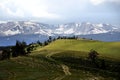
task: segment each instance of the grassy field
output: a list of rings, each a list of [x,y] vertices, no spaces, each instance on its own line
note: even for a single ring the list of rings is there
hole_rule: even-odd
[[[60,61],[56,59],[52,58],[53,57],[65,58],[66,59],[70,57],[71,57],[75,58],[72,60],[74,63],[74,59],[77,59],[83,57],[83,58],[88,56],[88,52],[92,49],[96,50],[100,55],[100,57],[105,57],[103,58],[113,60],[119,62],[120,60],[120,42],[105,42],[89,40],[76,40],[68,39],[64,39],[62,40],[57,40],[44,47],[39,47],[35,50],[28,56],[21,56],[14,58],[9,59],[11,60],[6,60],[0,61],[0,80],[119,80],[119,79],[113,76],[107,75],[107,73],[104,73],[104,70],[92,69],[94,71],[88,70],[86,70],[90,68],[81,68],[79,69],[73,68],[70,66],[74,64],[73,62],[73,64],[65,62]],[[76,63],[75,66],[77,66]],[[101,74],[102,71],[102,76]]]
[[[92,49],[96,50],[100,55],[101,56],[110,58],[118,60],[120,60],[120,42],[105,42],[90,40],[76,40],[68,39],[64,39],[62,40],[58,40],[43,48],[39,48],[38,51],[41,50],[45,50],[62,51],[60,52],[65,51],[69,52],[73,51],[77,53],[78,53],[77,56],[80,55],[80,56],[83,55],[87,55],[85,54],[80,54],[82,52],[89,54],[87,53]],[[80,50],[80,53],[79,52]]]
[[[0,64],[0,80],[52,80],[60,75],[64,74],[63,73],[59,65],[53,64],[52,65],[49,61],[42,59],[40,59],[32,57],[28,56],[30,57],[19,57],[9,60],[1,61]]]

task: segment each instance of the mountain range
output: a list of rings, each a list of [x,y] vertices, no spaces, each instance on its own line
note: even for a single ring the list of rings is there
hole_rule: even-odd
[[[88,22],[76,23],[69,23],[56,25],[46,24],[38,22],[24,21],[12,21],[10,22],[0,22],[0,36],[1,42],[0,40],[0,45],[4,45],[5,43],[11,45],[16,41],[14,40],[24,40],[28,42],[32,42],[38,40],[43,41],[47,39],[49,35],[50,36],[55,36],[53,37],[60,36],[71,36],[76,35],[81,37],[92,38],[97,40],[108,41],[120,41],[120,28],[119,26],[115,26],[110,24],[93,24]],[[7,43],[11,41],[13,43]],[[98,36],[100,37],[97,37]]]

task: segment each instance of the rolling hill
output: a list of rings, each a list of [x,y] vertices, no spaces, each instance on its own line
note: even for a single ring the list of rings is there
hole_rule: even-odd
[[[116,64],[117,65],[120,61],[120,53],[119,55],[120,49],[120,42],[104,42],[92,40],[86,40],[80,39],[76,40],[72,39],[60,39],[53,42],[46,46],[42,47],[37,47],[37,49],[33,51],[32,52],[30,55],[26,56],[21,56],[14,58],[9,59],[11,60],[6,60],[0,61],[0,80],[81,80],[79,79],[86,80],[119,80],[119,73],[117,72],[106,70],[101,69],[92,67],[87,64],[89,66],[81,65],[81,59],[84,64],[84,60],[86,61],[86,57],[88,56],[88,52],[92,49],[96,50],[100,55],[100,57],[104,57],[105,60],[109,60],[108,62],[112,65]],[[82,57],[85,58],[85,59],[82,59]],[[71,62],[72,60],[72,64]],[[110,68],[111,70],[111,67]]]
[[[58,51],[62,51],[60,52],[65,51],[70,51],[68,52],[73,51],[78,51],[79,54],[79,51],[85,52],[87,53],[92,49],[96,50],[100,55],[101,56],[107,57],[120,60],[120,52],[119,54],[120,50],[120,42],[106,42],[91,40],[86,40],[82,39],[78,40],[66,39],[62,39],[64,40],[58,40],[41,49],[39,50],[51,50],[55,51],[53,50]]]

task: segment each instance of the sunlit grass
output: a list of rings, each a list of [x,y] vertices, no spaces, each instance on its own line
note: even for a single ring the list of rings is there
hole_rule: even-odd
[[[120,42],[105,42],[90,40],[76,40],[68,39],[64,39],[62,40],[58,40],[54,42],[53,42],[47,46],[43,48],[37,49],[37,51],[44,50],[51,50],[49,51],[53,50],[56,51],[54,50],[61,51],[79,51],[88,52],[92,49],[96,50],[100,55],[100,56],[107,57],[115,59],[120,60]]]
[[[96,50],[100,55],[100,57],[103,57],[107,59],[120,60],[120,42],[105,42],[89,40],[82,40],[64,39],[62,40],[58,40],[54,42],[53,42],[48,45],[44,47],[37,47],[36,50],[32,51],[32,53],[28,56],[24,56],[20,57],[12,58],[9,60],[0,61],[0,80],[53,80],[57,78],[58,77],[63,76],[65,75],[60,65],[56,63],[57,61],[55,63],[50,61],[50,60],[46,58],[46,55],[51,54],[52,54],[52,57],[61,57],[67,58],[65,57],[81,58],[85,58],[88,56],[88,52],[92,49]],[[79,70],[71,68],[70,67],[71,64],[66,65],[70,68],[70,73],[71,71],[72,75],[66,76],[61,80],[90,80],[94,79],[101,80],[113,80],[114,78],[115,77],[107,76],[109,77],[104,77],[100,75],[97,72],[95,73],[84,70]]]

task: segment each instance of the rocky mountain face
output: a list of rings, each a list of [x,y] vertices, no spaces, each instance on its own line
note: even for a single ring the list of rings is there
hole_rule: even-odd
[[[0,36],[7,36],[19,34],[38,34],[50,36],[57,35],[82,35],[95,34],[106,33],[115,31],[116,32],[117,30],[117,33],[120,29],[115,26],[108,24],[98,24],[84,23],[86,22],[80,23],[71,23],[56,25],[52,25],[35,22],[19,21],[17,22],[12,22],[0,23]]]
[[[18,21],[16,22],[1,22],[0,25],[0,46],[13,45],[15,44],[16,40],[21,40],[21,41],[23,40],[27,42],[28,43],[34,42],[38,40],[42,41],[42,42],[46,40],[49,36],[57,37],[58,36],[71,36],[76,35],[83,38],[87,38],[104,41],[120,41],[120,27],[111,25],[109,24],[94,24],[86,22],[80,23],[70,23],[55,25],[46,24],[37,22],[23,21]]]

